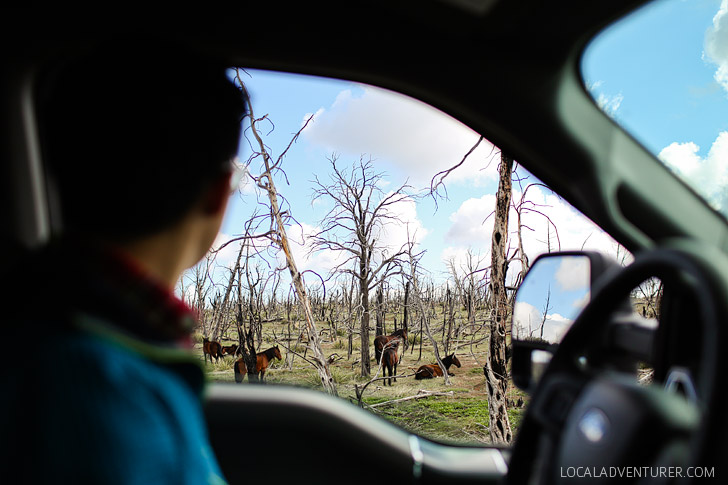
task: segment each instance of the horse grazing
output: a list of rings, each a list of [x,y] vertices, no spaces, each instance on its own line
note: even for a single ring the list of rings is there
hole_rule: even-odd
[[[255,374],[259,376],[259,380],[263,382],[265,372],[273,358],[282,359],[280,351],[277,345],[257,354],[256,355],[256,370]],[[237,383],[241,383],[247,373],[247,368],[244,360],[242,357],[234,363],[235,380]]]
[[[426,379],[443,376],[442,370],[438,364],[434,364],[430,365],[423,365],[418,368],[415,374],[415,379],[417,380]],[[449,372],[449,369],[454,363],[459,369],[462,365],[454,353],[442,359],[442,362],[449,374],[447,375],[454,376],[454,374]]]
[[[203,337],[203,357],[207,362],[207,356],[210,355],[210,363],[212,363],[212,358],[215,357],[216,363],[218,359],[223,357],[222,348],[221,344],[216,341],[210,341],[207,337]]]
[[[237,344],[232,344],[229,346],[223,346],[222,349],[222,355],[235,355],[238,347]]]
[[[382,355],[382,351],[388,343],[394,340],[403,341],[404,343],[404,348],[399,355],[400,362],[404,349],[405,351],[407,346],[408,340],[407,333],[405,329],[400,329],[387,336],[382,335],[375,337],[374,341],[375,353],[376,362],[379,363]]]

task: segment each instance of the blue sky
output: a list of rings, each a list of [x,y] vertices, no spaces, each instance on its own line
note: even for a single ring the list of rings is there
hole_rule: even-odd
[[[710,201],[716,209],[728,214],[725,190],[728,179],[728,26],[728,0],[661,0],[647,6],[610,28],[594,41],[587,50],[583,64],[584,77],[597,98],[608,108],[613,107],[612,116],[642,143]]]
[[[514,313],[514,323],[517,337],[523,339],[527,337],[541,337],[553,343],[558,342],[580,311],[588,301],[590,293],[590,275],[588,258],[581,256],[567,256],[555,258],[544,258],[535,263],[532,270],[535,273],[530,275],[519,288]],[[541,333],[543,322],[543,335]]]
[[[294,252],[299,266],[323,274],[336,263],[335,255],[328,253],[309,255],[305,245],[305,234],[314,231],[331,205],[321,202],[312,205],[313,179],[327,180],[331,168],[329,159],[336,154],[339,167],[347,167],[361,158],[374,160],[374,170],[386,173],[384,192],[407,182],[412,186],[409,192],[422,195],[435,174],[458,163],[479,138],[478,134],[451,118],[421,103],[391,92],[354,83],[321,79],[304,76],[249,70],[245,79],[256,118],[267,116],[273,123],[261,123],[261,131],[272,156],[277,158],[307,117],[313,114],[314,119],[288,153],[283,164],[288,179],[281,177],[276,181],[278,190],[288,201],[292,214],[300,224],[289,228],[289,235],[301,243]],[[488,266],[497,177],[498,151],[488,142],[483,142],[464,164],[446,180],[447,198],[420,197],[416,204],[402,208],[399,214],[402,224],[391,229],[387,237],[390,247],[395,249],[405,241],[405,223],[416,236],[420,250],[426,250],[422,265],[435,280],[442,281],[449,269],[447,261],[451,259],[460,273],[465,271],[469,251],[477,268]],[[555,195],[544,189],[533,187],[527,192],[533,208],[549,214],[556,227],[551,227],[547,219],[534,212],[523,215],[528,228],[523,231],[530,257],[547,250],[580,248],[583,244],[611,251],[615,243]],[[230,203],[220,240],[243,233],[243,225],[258,200],[250,184]],[[253,148],[246,140],[241,147],[240,160],[247,160]],[[518,174],[527,178],[522,187],[535,180],[521,167]],[[251,173],[259,173],[258,162],[253,162],[250,167]],[[520,200],[520,189],[517,184],[513,200]]]
[[[342,168],[361,158],[373,158],[375,170],[389,174],[383,191],[409,181],[416,193],[426,188],[434,174],[457,163],[477,140],[478,135],[460,123],[416,101],[376,88],[343,81],[251,70],[245,78],[257,118],[267,114],[272,124],[262,125],[266,142],[274,158],[278,156],[307,116],[315,116],[283,163],[289,184],[281,177],[276,183],[300,225],[288,229],[292,237],[301,243],[295,251],[299,266],[323,272],[337,262],[334,253],[308,255],[305,235],[315,230],[328,207],[323,203],[311,204],[313,175],[325,180],[330,168],[328,159],[335,153]],[[728,0],[672,0],[647,8],[618,27],[611,28],[588,49],[583,65],[585,79],[599,103],[620,123],[627,127],[648,149],[665,160],[681,174],[698,180],[702,168],[728,165],[719,138],[724,131],[728,150],[728,41],[723,26],[728,21],[719,13],[725,10]],[[484,142],[447,181],[449,200],[438,200],[437,208],[430,197],[400,208],[401,227],[391,229],[386,238],[393,246],[402,239],[405,222],[417,235],[420,250],[426,250],[423,266],[437,279],[443,279],[448,270],[445,262],[451,258],[457,268],[464,269],[468,250],[487,267],[489,260],[490,237],[497,179],[497,158],[492,159],[493,147]],[[525,215],[524,245],[531,258],[549,249],[594,249],[616,255],[616,243],[550,192],[538,187],[527,191],[532,208],[548,214],[559,233],[536,211]],[[250,185],[232,199],[219,242],[243,232],[243,225],[257,200]],[[240,160],[246,160],[252,151],[249,143],[242,142]],[[521,198],[519,186],[514,186],[514,200]],[[218,257],[221,264],[227,264],[230,254]],[[253,174],[259,171],[254,162],[250,169]],[[522,167],[518,174],[529,176]],[[717,192],[723,186],[709,188]]]

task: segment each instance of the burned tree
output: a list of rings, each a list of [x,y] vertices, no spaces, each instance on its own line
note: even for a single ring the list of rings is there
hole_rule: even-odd
[[[342,260],[332,271],[353,276],[359,288],[361,356],[361,376],[370,376],[369,334],[370,316],[370,299],[369,292],[396,270],[397,266],[394,262],[405,254],[404,246],[396,248],[389,247],[383,242],[387,224],[401,224],[393,210],[395,205],[412,197],[405,192],[409,187],[405,184],[386,194],[381,188],[384,174],[373,172],[372,160],[361,159],[352,165],[350,170],[340,169],[337,165],[337,159],[334,155],[330,160],[332,171],[329,182],[323,182],[316,177],[315,182],[314,200],[320,199],[333,205],[321,222],[321,229],[313,238],[314,250],[333,251],[342,255]]]
[[[290,213],[281,209],[281,197],[275,185],[274,176],[283,172],[281,165],[288,151],[311,119],[311,116],[292,138],[287,146],[277,158],[273,159],[261,136],[259,129],[259,124],[266,119],[267,115],[260,118],[255,117],[252,105],[249,105],[248,117],[250,121],[250,132],[254,139],[253,143],[258,149],[253,151],[248,161],[248,165],[255,159],[260,159],[262,163],[262,172],[256,176],[251,175],[258,189],[262,191],[268,199],[269,211],[265,214],[265,218],[269,223],[269,229],[264,233],[272,245],[283,253],[285,260],[285,266],[288,270],[291,278],[295,293],[303,314],[308,336],[308,345],[312,352],[311,361],[318,372],[323,387],[329,394],[338,395],[329,367],[327,358],[323,354],[312,308],[302,274],[299,270],[292,253],[286,227],[290,222],[291,218]],[[236,81],[245,94],[249,98],[243,81],[241,77],[241,70],[236,70]]]
[[[512,439],[512,432],[507,412],[507,397],[508,379],[506,346],[506,325],[509,314],[509,307],[506,289],[506,277],[508,266],[507,251],[508,225],[512,188],[511,174],[514,160],[502,153],[499,168],[499,182],[496,198],[495,217],[491,245],[490,290],[490,309],[489,326],[490,332],[489,355],[484,368],[488,394],[490,425],[489,430],[492,442],[498,444],[509,444]]]

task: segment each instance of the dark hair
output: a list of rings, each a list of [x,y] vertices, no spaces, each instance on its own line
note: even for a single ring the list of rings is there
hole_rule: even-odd
[[[237,152],[246,103],[242,93],[227,76],[225,65],[174,45],[157,42],[120,43],[116,42],[74,60],[46,77],[40,104],[44,157],[52,185],[57,193],[64,230],[112,240],[131,240],[155,233],[178,222],[198,199],[209,182],[226,170]]]

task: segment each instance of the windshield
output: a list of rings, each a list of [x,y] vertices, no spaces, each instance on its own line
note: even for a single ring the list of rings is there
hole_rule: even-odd
[[[593,41],[586,51],[582,61],[583,76],[585,84],[599,106],[720,213],[728,218],[728,91],[728,0],[661,0],[651,3],[608,28]]]

